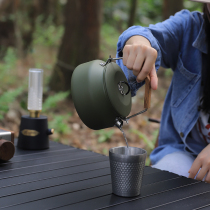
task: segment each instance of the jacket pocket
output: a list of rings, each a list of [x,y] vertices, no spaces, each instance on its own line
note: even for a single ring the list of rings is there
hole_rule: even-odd
[[[180,55],[179,55],[176,69],[175,69],[172,81],[172,91],[171,106],[174,107],[178,107],[182,102],[188,95],[191,91],[198,80],[199,80],[200,76],[201,75],[196,74],[191,72],[185,68],[181,59]]]

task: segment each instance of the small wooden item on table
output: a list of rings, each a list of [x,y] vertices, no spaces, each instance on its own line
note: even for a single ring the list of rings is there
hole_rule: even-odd
[[[0,128],[0,161],[7,161],[11,159],[14,155],[15,151],[14,140],[14,132],[3,128]]]

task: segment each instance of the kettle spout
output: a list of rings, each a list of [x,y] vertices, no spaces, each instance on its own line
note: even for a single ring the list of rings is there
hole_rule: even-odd
[[[114,126],[118,127],[121,131],[122,125],[123,127],[123,123],[122,119],[117,117],[115,120],[115,125]]]

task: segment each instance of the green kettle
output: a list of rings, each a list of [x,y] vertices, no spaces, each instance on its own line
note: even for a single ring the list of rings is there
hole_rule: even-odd
[[[116,63],[112,62],[114,60],[121,59],[123,58],[111,58],[111,55],[105,64],[102,60],[96,60],[85,63],[80,65],[76,67],[73,73],[71,81],[71,89],[73,101],[77,112],[79,116],[85,125],[90,128],[94,130],[104,129],[109,127],[116,126],[121,129],[124,120],[127,122],[130,118],[142,113],[146,111],[150,107],[151,89],[150,83],[150,79],[147,77],[145,81],[145,87],[144,110],[134,115],[127,117],[131,110],[131,97],[130,88],[127,80],[122,70]]]

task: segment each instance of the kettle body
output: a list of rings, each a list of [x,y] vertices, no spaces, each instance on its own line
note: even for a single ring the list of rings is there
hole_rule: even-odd
[[[119,66],[115,63],[111,62],[104,66],[100,64],[104,62],[100,60],[95,60],[80,65],[76,67],[73,73],[71,83],[71,90],[72,96],[76,110],[79,116],[85,125],[90,128],[96,130],[102,129],[114,126],[116,118],[126,118],[129,114],[131,110],[131,97],[130,88],[127,82],[127,80],[123,72]]]

